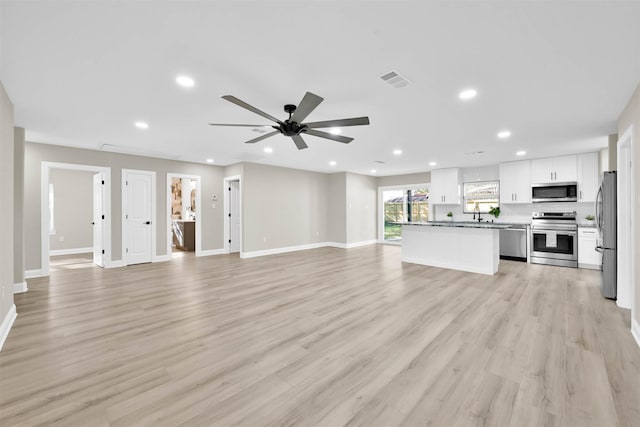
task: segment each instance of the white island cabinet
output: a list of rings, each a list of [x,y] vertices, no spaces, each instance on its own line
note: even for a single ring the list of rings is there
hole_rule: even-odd
[[[510,226],[487,223],[467,223],[427,222],[425,223],[404,223],[402,229],[402,261],[411,263],[491,275],[495,274],[498,270],[499,262],[499,230]]]

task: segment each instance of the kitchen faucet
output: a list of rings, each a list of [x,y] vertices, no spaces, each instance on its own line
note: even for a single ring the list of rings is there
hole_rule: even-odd
[[[474,208],[474,214],[473,219],[476,220],[476,211],[478,215],[477,219],[479,223],[480,221],[481,223],[480,209],[477,203],[476,204]]]

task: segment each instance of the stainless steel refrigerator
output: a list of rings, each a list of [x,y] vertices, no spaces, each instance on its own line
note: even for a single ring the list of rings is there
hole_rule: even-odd
[[[617,198],[616,175],[616,171],[604,171],[596,200],[596,221],[598,229],[600,233],[600,240],[596,249],[603,254],[601,292],[604,297],[612,299],[616,299],[617,289],[617,257],[616,253],[617,239]]]

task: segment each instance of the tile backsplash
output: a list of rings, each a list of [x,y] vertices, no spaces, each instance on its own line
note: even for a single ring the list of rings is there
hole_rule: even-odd
[[[585,216],[590,214],[595,216],[595,203],[591,202],[584,203],[570,202],[564,202],[562,203],[547,203],[525,204],[504,204],[500,205],[501,213],[496,222],[530,223],[532,212],[540,211],[551,212],[556,212],[577,211],[577,221],[579,224],[585,222]],[[463,213],[463,205],[430,205],[435,215],[435,220],[448,220],[447,213],[452,212],[454,221],[468,221],[473,220],[473,214]],[[483,219],[494,219],[491,215],[482,213]]]

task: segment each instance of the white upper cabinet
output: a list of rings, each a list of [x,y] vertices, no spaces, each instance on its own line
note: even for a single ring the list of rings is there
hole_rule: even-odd
[[[577,155],[565,156],[531,160],[531,182],[535,184],[542,183],[569,182],[576,182],[578,178],[577,165]]]
[[[599,161],[598,152],[579,154],[577,158],[578,170],[577,169],[578,177],[578,202],[595,202],[596,197],[599,185]]]
[[[531,161],[519,161],[515,162],[503,163],[499,165],[500,171],[500,203],[504,204],[531,203],[531,182],[530,177],[531,165]]]
[[[430,198],[430,202],[433,204],[444,204],[449,205],[460,204],[460,178],[461,176],[459,168],[450,168],[446,169],[440,169],[431,171]]]

